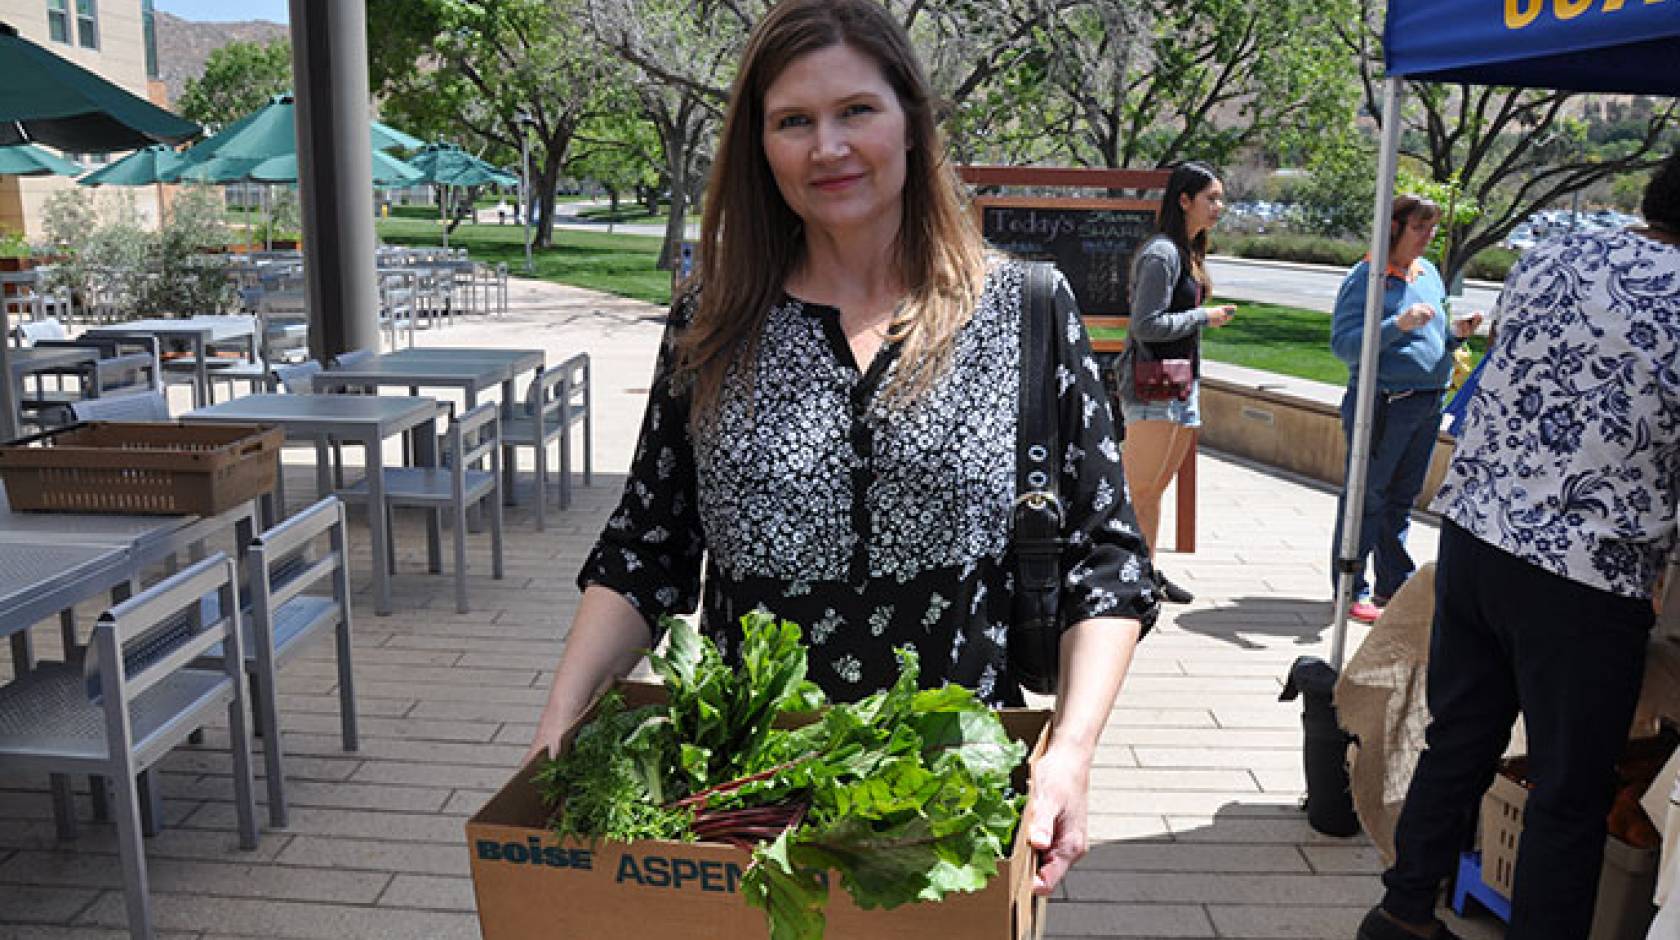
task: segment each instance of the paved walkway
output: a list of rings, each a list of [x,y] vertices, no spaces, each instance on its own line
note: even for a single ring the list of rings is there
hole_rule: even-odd
[[[400,513],[394,615],[372,616],[366,575],[357,578],[356,665],[364,742],[354,755],[338,749],[335,675],[329,643],[290,664],[281,677],[283,724],[292,763],[292,826],[266,832],[254,854],[236,850],[225,733],[213,727],[204,746],[176,752],[162,766],[168,829],[147,843],[158,923],[169,937],[442,938],[478,936],[462,825],[510,773],[530,738],[577,596],[571,580],[615,500],[631,452],[661,315],[645,305],[552,285],[516,282],[510,315],[422,335],[425,344],[544,346],[552,359],[583,349],[593,355],[597,414],[596,480],[541,535],[533,530],[527,498],[509,517],[507,578],[490,580],[485,539],[472,542],[472,614],[454,613],[451,578],[425,574],[422,533],[415,517]],[[1295,656],[1327,650],[1328,538],[1335,505],[1329,492],[1212,455],[1202,463],[1200,551],[1195,556],[1163,555],[1162,566],[1199,596],[1195,604],[1174,609],[1142,647],[1103,742],[1091,797],[1093,852],[1070,876],[1049,910],[1053,937],[1351,938],[1358,919],[1379,894],[1379,859],[1367,842],[1316,836],[1296,808],[1301,790],[1299,706],[1276,702],[1281,676]],[[114,842],[109,826],[89,825],[75,844],[54,841],[45,780],[0,769],[0,938],[126,937]],[[294,499],[311,492],[313,475],[301,464],[290,469]],[[1433,557],[1435,531],[1419,525],[1413,539],[1420,557]],[[357,520],[355,570],[369,571],[367,544]],[[1483,920],[1467,936],[1498,937]],[[47,650],[55,630],[37,631]]]

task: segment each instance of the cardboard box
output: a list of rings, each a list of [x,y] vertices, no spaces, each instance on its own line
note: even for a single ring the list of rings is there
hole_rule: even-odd
[[[575,937],[656,940],[670,937],[751,940],[768,937],[764,912],[747,904],[738,894],[738,881],[750,863],[750,854],[727,845],[657,841],[583,843],[559,840],[547,823],[550,813],[529,781],[532,767],[523,767],[467,824],[466,831],[481,930],[485,940],[528,940],[533,937]],[[940,903],[909,904],[890,911],[861,911],[835,879],[827,908],[827,940],[923,940],[928,937],[960,937],[966,940],[1027,940],[1041,936],[1043,903],[1032,895],[1033,852],[1017,829],[1017,842],[986,890],[953,894]],[[999,713],[1012,738],[1030,743],[1035,754],[1043,748],[1050,711],[1008,710]],[[640,683],[619,684],[631,708],[665,700],[662,686]],[[1015,781],[1018,790],[1026,787],[1024,764]]]

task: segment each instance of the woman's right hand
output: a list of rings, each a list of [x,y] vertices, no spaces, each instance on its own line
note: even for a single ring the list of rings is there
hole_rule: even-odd
[[[1436,311],[1430,304],[1419,302],[1410,306],[1396,318],[1396,324],[1402,331],[1410,332],[1430,322],[1435,316]]]
[[[1232,321],[1237,310],[1236,305],[1227,305],[1208,308],[1208,326],[1213,327],[1221,327]]]
[[[598,584],[587,587],[575,616],[532,742],[521,762],[522,766],[543,752],[556,757],[561,739],[571,726],[615,680],[629,673],[652,644],[651,632],[642,616],[619,594]]]
[[[545,707],[530,746],[519,762],[522,767],[541,755],[550,758],[557,757],[560,752],[560,741],[578,717],[571,709]]]

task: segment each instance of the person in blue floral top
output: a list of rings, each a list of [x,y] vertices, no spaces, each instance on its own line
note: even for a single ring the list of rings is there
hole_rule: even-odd
[[[1474,808],[1493,776],[1519,712],[1524,718],[1529,746],[1529,794],[1515,877],[1510,937],[1578,940],[1589,935],[1613,789],[1613,770],[1635,713],[1654,614],[1651,597],[1663,562],[1675,544],[1680,485],[1680,156],[1678,152],[1660,166],[1642,200],[1646,226],[1626,231],[1575,234],[1536,247],[1512,268],[1499,302],[1497,339],[1468,410],[1451,467],[1433,506],[1443,517],[1428,682],[1431,724],[1396,832],[1396,863],[1383,875],[1388,892],[1360,929],[1361,940],[1450,935],[1433,920],[1436,893],[1474,827]]]
[[[915,648],[924,685],[961,684],[993,706],[1023,701],[1007,659],[1015,567],[1008,561],[1016,478],[1025,264],[986,253],[938,139],[935,98],[903,28],[877,0],[783,0],[754,27],[730,99],[708,193],[696,275],[673,306],[624,496],[578,576],[583,595],[531,751],[552,748],[592,698],[660,639],[662,616],[700,612],[701,628],[733,660],[740,654],[741,616],[759,608],[803,626],[812,679],[834,700],[857,701],[897,679],[896,648]],[[1148,553],[1127,496],[1115,423],[1073,296],[1058,274],[1045,370],[1063,445],[1053,458],[1063,508],[1061,691],[1047,749],[1034,763],[1025,837],[1040,852],[1035,889],[1047,895],[1086,848],[1086,808],[1094,749],[1136,645],[1157,607]]]

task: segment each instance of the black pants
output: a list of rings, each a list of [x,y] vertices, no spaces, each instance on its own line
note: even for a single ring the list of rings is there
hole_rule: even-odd
[[[1490,784],[1519,708],[1525,718],[1532,780],[1515,878],[1510,940],[1581,940],[1588,935],[1606,834],[1606,817],[1614,795],[1613,765],[1623,749],[1638,697],[1653,614],[1649,601],[1617,596],[1549,573],[1480,540],[1448,522],[1441,532],[1428,684],[1432,724],[1396,830],[1397,863],[1384,875],[1386,911],[1404,920],[1424,923],[1433,917],[1437,892],[1472,833],[1479,799]]]

